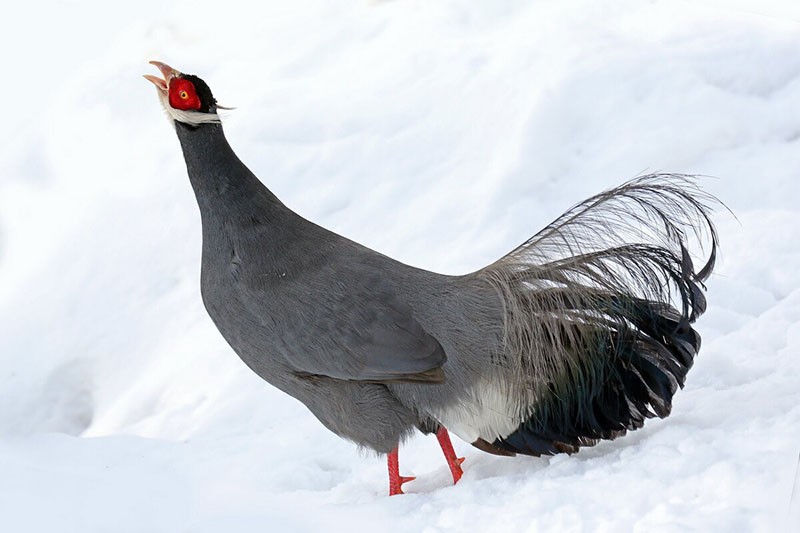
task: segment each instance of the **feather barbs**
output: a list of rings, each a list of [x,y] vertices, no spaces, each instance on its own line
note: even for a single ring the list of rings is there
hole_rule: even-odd
[[[474,274],[495,288],[503,308],[503,377],[523,432],[535,442],[551,442],[569,447],[582,445],[638,427],[646,416],[667,416],[673,394],[682,383],[699,346],[699,337],[689,325],[705,310],[704,286],[716,259],[717,236],[710,219],[710,205],[717,200],[701,191],[692,176],[655,174],[642,176],[581,202],[501,259]],[[696,271],[687,248],[690,238],[709,250],[705,264]],[[526,450],[512,446],[507,449],[527,454]],[[503,445],[503,435],[495,444]]]

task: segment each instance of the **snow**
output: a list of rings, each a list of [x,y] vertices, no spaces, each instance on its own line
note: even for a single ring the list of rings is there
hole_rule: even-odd
[[[518,1],[266,2],[258,6],[196,0],[167,4],[50,3],[44,18],[40,6],[13,5],[0,44],[9,52],[3,94],[7,126],[0,136],[0,527],[4,531],[509,531],[800,531],[800,54],[800,6],[790,1]],[[259,380],[228,348],[205,313],[199,295],[199,216],[174,132],[164,118],[154,90],[140,75],[155,72],[146,60],[157,59],[206,79],[222,104],[238,107],[224,117],[228,138],[241,158],[290,206],[312,220],[405,262],[442,272],[467,273],[511,249],[575,202],[645,171],[703,173],[702,185],[732,209],[717,213],[723,256],[709,284],[709,309],[698,325],[705,344],[669,419],[650,421],[643,430],[567,457],[509,459],[487,455],[458,440],[455,451],[466,456],[464,477],[455,488],[434,439],[419,436],[400,449],[401,473],[418,476],[402,497],[387,498],[385,463],[328,433],[302,405]]]

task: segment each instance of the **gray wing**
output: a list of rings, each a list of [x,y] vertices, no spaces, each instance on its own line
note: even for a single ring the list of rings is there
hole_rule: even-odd
[[[414,317],[412,308],[400,299],[390,287],[376,276],[367,276],[358,281],[332,286],[317,286],[315,290],[309,291],[284,308],[293,310],[281,319],[282,327],[283,352],[288,362],[299,374],[327,376],[340,379],[385,382],[399,381],[439,383],[445,381],[441,367],[446,360],[445,352],[437,339],[430,335]]]

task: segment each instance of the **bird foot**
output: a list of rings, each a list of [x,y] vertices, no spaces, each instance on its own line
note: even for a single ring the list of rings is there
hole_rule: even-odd
[[[440,427],[436,433],[437,439],[441,447],[451,472],[454,484],[458,483],[463,475],[463,470],[461,466],[465,459],[464,457],[457,457],[453,448],[448,432],[444,427]],[[387,462],[389,477],[389,495],[392,496],[404,493],[402,489],[403,484],[417,478],[412,476],[399,476],[399,469],[398,448],[394,448],[387,456]]]
[[[402,488],[402,484],[406,482],[411,481],[417,478],[413,476],[396,476],[398,477],[394,480],[390,478],[389,489],[389,495],[391,496],[401,494],[405,494]]]
[[[389,476],[389,496],[403,494],[402,485],[417,478],[413,476],[400,476],[399,471],[398,448],[396,448],[388,454],[387,460]]]
[[[455,485],[461,478],[463,474],[463,470],[460,465],[465,461],[465,457],[457,457],[454,462],[448,462],[451,472],[453,479]]]
[[[463,470],[461,466],[465,459],[464,457],[457,457],[453,448],[448,432],[444,427],[440,427],[436,433],[437,439],[439,443],[449,467],[453,478],[453,483],[456,484],[461,478],[463,474]]]

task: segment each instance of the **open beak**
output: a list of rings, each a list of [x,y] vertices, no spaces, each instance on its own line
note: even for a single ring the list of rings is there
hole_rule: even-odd
[[[181,73],[175,69],[161,62],[155,61],[150,61],[150,63],[158,68],[162,72],[163,79],[152,75],[144,75],[143,77],[153,83],[157,88],[163,92],[167,92],[169,84],[172,78],[180,75]]]

